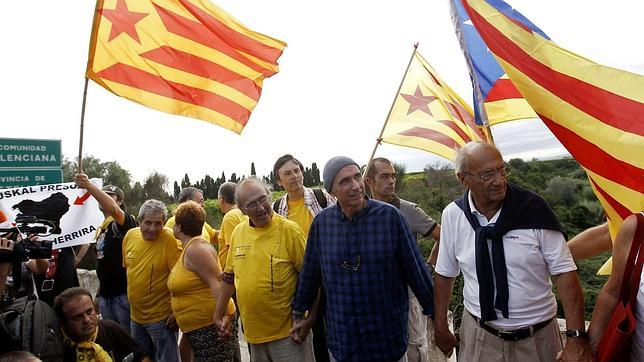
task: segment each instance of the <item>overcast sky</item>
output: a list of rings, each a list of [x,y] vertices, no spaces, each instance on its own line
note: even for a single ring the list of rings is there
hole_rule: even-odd
[[[104,161],[116,160],[140,182],[153,170],[166,174],[173,182],[188,173],[193,182],[207,175],[250,174],[250,162],[254,162],[259,175],[268,174],[275,160],[284,153],[292,153],[307,166],[316,161],[321,169],[328,159],[339,154],[351,156],[361,163],[366,163],[390,106],[412,51],[412,43],[420,42],[419,51],[449,85],[471,104],[471,88],[467,69],[451,23],[447,0],[352,1],[288,1],[218,0],[217,4],[252,29],[287,42],[288,46],[279,61],[281,72],[265,81],[262,97],[241,136],[199,120],[165,114],[118,97],[90,81],[86,109],[84,154],[97,156]],[[0,60],[1,137],[61,139],[64,156],[77,156],[82,92],[94,1],[34,1],[5,1],[0,12],[0,29],[3,51]],[[644,3],[640,0],[592,1],[515,0],[509,2],[542,29],[557,43],[599,63],[644,74],[644,55],[642,19]],[[495,139],[506,158],[560,157],[565,151],[538,121],[512,122],[493,128]],[[428,153],[391,145],[382,145],[377,154],[407,164],[409,170],[419,170],[442,159]]]

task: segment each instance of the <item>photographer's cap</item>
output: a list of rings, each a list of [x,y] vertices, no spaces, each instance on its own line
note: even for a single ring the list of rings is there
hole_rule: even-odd
[[[118,187],[113,185],[105,185],[107,186],[103,186],[102,190],[106,193],[112,195],[116,195],[122,202],[124,199],[124,194],[122,190]]]

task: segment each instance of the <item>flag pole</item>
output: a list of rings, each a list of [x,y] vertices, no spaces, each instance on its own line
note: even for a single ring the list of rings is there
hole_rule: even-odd
[[[383,134],[391,114],[396,101],[400,92],[406,76],[409,70],[410,66],[418,47],[418,43],[414,43],[413,46],[414,48],[405,71],[398,88],[395,96],[392,102],[391,106],[375,144],[368,161],[365,169],[363,173],[363,178],[365,177],[370,167],[371,167],[372,161],[378,146],[381,144]]]
[[[84,130],[84,121],[86,102],[88,83],[89,78],[85,77],[83,96],[80,123],[80,133],[79,144],[78,167],[78,173],[82,173],[82,152],[83,148]]]
[[[96,40],[98,24],[100,16],[100,12],[96,9],[103,9],[103,0],[96,0],[94,11],[94,15],[92,23],[92,30],[90,35],[89,50],[85,75],[82,106],[81,110],[80,125],[79,150],[78,159],[78,173],[82,173],[82,156],[84,136],[84,120],[88,85],[89,79],[88,74],[88,70],[91,69],[91,64],[93,60],[94,46]]]

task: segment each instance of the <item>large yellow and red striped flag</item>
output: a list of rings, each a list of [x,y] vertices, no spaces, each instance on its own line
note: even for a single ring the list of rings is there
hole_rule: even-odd
[[[508,18],[501,9],[508,9],[508,5],[499,0],[463,0],[463,4],[477,30],[517,88],[550,130],[585,169],[595,193],[605,209],[613,236],[625,217],[644,208],[644,76],[600,65],[564,49],[536,33],[529,27]]]
[[[264,78],[269,77],[278,72],[277,60],[287,45],[283,42],[250,30],[221,9],[206,0],[98,0],[92,32],[86,76],[113,93],[152,108],[166,112],[195,118],[216,124],[237,133],[241,133],[260,97]]]
[[[475,124],[471,108],[446,84],[442,80],[435,71],[415,49],[411,61],[389,115],[386,124],[382,137],[382,141],[393,144],[420,149],[433,153],[453,161],[455,157],[455,150],[468,142],[475,140],[487,140],[486,136]]]

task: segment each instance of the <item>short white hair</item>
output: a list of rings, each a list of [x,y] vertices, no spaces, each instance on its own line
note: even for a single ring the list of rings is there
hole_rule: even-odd
[[[161,213],[163,215],[163,219],[166,220],[167,218],[167,209],[165,204],[161,201],[154,199],[150,199],[145,201],[139,210],[138,217],[138,221],[142,221],[146,214],[157,214]]]
[[[497,151],[500,155],[500,153],[497,148],[492,144],[487,142],[481,141],[470,141],[460,148],[456,150],[456,156],[454,160],[455,173],[458,174],[464,171],[465,166],[469,160],[469,156],[473,154],[477,148],[482,147],[490,147]]]

